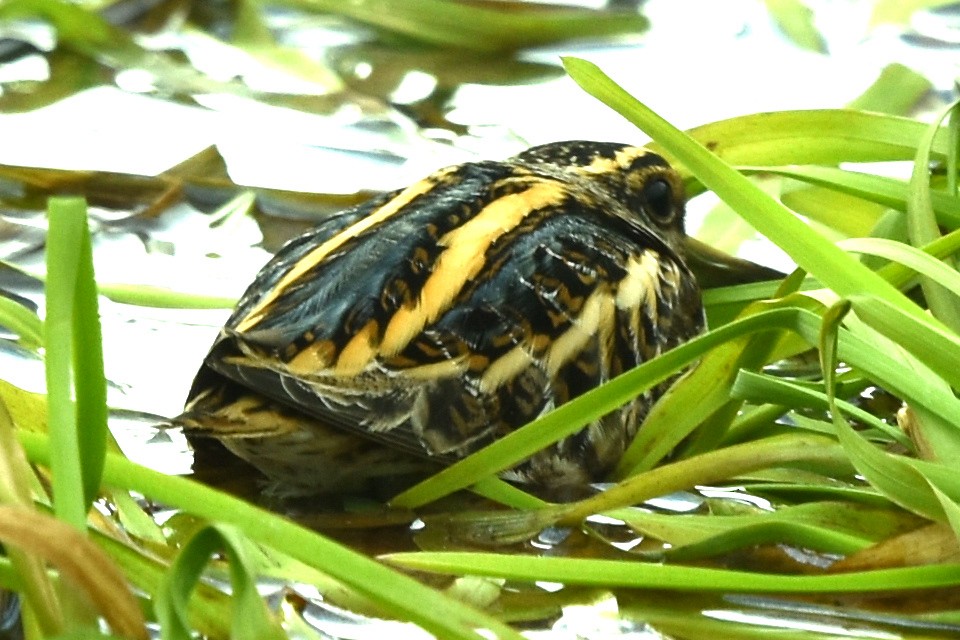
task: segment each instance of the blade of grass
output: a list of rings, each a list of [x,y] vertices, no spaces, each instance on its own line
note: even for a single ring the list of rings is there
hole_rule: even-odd
[[[924,249],[919,249],[903,243],[881,238],[853,238],[837,243],[840,247],[851,252],[878,256],[900,264],[935,281],[955,296],[960,296],[960,274],[955,269],[941,261],[934,258]],[[956,247],[960,248],[960,232],[952,237]],[[944,236],[938,239],[942,244],[948,236]]]
[[[701,542],[716,534],[733,530],[759,522],[777,522],[808,525],[833,532],[837,532],[856,538],[861,546],[916,528],[920,520],[913,515],[889,505],[880,506],[857,504],[839,500],[828,500],[779,507],[774,511],[764,511],[742,515],[726,515],[715,512],[704,515],[682,515],[667,513],[646,513],[636,509],[630,524],[646,534],[652,535],[676,546]]]
[[[770,112],[746,115],[703,125],[689,130],[688,134],[729,164],[737,166],[829,165],[836,166],[843,162],[878,162],[914,159],[921,140],[928,128],[928,124],[907,118],[843,109]],[[672,149],[656,140],[647,146],[670,161],[681,174],[690,177],[690,169],[677,161]],[[945,158],[950,152],[947,142],[938,136],[932,149],[938,158]],[[700,182],[689,185],[692,195],[697,194]]]
[[[923,75],[899,63],[892,63],[883,68],[878,78],[863,93],[848,104],[848,108],[865,111],[874,111],[906,116],[933,87],[932,82]]]
[[[747,174],[774,174],[833,189],[902,211],[906,211],[908,197],[909,183],[898,179],[831,167],[815,166],[778,167],[770,166],[741,166],[737,168]],[[931,202],[939,224],[951,229],[960,228],[960,198],[938,191],[930,191]]]
[[[525,541],[547,526],[560,525],[575,527],[591,515],[605,513],[620,518],[627,518],[618,510],[657,497],[703,484],[710,484],[761,469],[802,463],[824,465],[850,470],[840,446],[831,438],[815,435],[793,433],[768,438],[712,451],[657,467],[630,477],[591,497],[572,503],[551,505],[535,510],[519,512],[496,511],[488,512],[460,512],[435,519],[430,523],[443,524],[448,537],[474,544],[495,545]]]
[[[79,587],[89,598],[114,631],[124,637],[145,640],[149,637],[141,610],[129,589],[123,575],[112,562],[109,557],[84,535],[69,524],[27,508],[16,506],[0,506],[0,538],[4,542],[36,554],[53,564],[74,587]]]
[[[788,406],[775,404],[759,404],[754,407],[746,408],[732,423],[725,437],[717,446],[728,446],[771,435],[771,430],[780,430],[777,421],[790,410]]]
[[[104,369],[101,328],[92,254],[91,240],[87,225],[86,205],[82,200],[68,205],[73,211],[58,214],[79,217],[82,221],[79,238],[80,248],[79,260],[75,267],[75,292],[73,324],[73,381],[76,406],[79,452],[83,483],[83,497],[86,507],[96,498],[99,488],[108,436],[107,420],[108,415],[106,381]],[[53,208],[59,206],[51,202],[51,217]]]
[[[638,503],[676,491],[702,484],[708,484],[760,469],[775,467],[799,461],[817,461],[841,466],[845,464],[838,446],[832,439],[809,434],[786,434],[720,449],[658,467],[630,477],[599,494],[566,506],[563,520],[569,523],[578,522],[590,515]]]
[[[886,301],[870,296],[851,296],[850,300],[858,317],[871,327],[898,344],[907,346],[912,355],[936,372],[931,378],[938,377],[955,388],[960,388],[960,373],[957,369],[957,359],[960,352],[960,337],[948,330],[935,328],[919,322],[915,322],[913,317],[904,313]]]
[[[266,546],[282,549],[286,554],[333,577],[383,608],[384,612],[415,623],[442,638],[477,640],[495,634],[497,638],[520,640],[519,634],[494,618],[444,596],[437,591],[276,514],[270,513],[242,500],[181,477],[168,476],[136,464],[117,454],[107,453],[103,479],[106,486],[137,492],[166,505],[217,522],[230,524],[244,531],[250,539]],[[18,437],[32,463],[48,465],[52,455],[50,440],[42,433],[19,432]]]
[[[240,531],[226,525],[211,525],[201,529],[182,547],[168,574],[164,584],[153,598],[154,609],[161,626],[161,639],[166,640],[189,640],[193,637],[189,624],[189,604],[191,594],[198,583],[211,555],[223,552],[229,562],[232,612],[231,637],[240,640],[280,640],[286,637],[277,620],[270,615],[265,603],[258,593],[249,542]]]
[[[914,13],[920,10],[933,8],[951,3],[950,0],[878,0],[874,4],[869,23],[873,26],[884,23],[906,24]]]
[[[80,357],[92,357],[92,353],[76,343],[87,339],[80,332],[81,327],[96,330],[96,324],[87,320],[77,321],[80,316],[91,312],[90,304],[91,283],[92,271],[85,203],[77,198],[51,199],[49,206],[49,231],[47,241],[47,269],[49,276],[46,286],[47,313],[44,321],[46,354],[46,375],[48,394],[48,420],[51,437],[57,442],[56,456],[51,466],[54,506],[57,517],[85,532],[86,513],[93,495],[98,487],[106,431],[105,411],[98,411],[94,405],[100,396],[89,381],[79,381],[79,375],[96,369],[95,365],[77,365]],[[95,412],[89,425],[84,415],[84,429],[78,427],[78,408],[81,402]],[[81,400],[76,396],[81,390],[94,393],[96,398]],[[99,330],[94,344],[99,352]],[[106,386],[101,372],[100,383]]]
[[[413,570],[459,575],[491,576],[530,582],[549,581],[569,585],[587,585],[607,588],[619,586],[640,589],[734,593],[786,593],[799,594],[830,593],[873,593],[891,590],[916,590],[960,585],[960,565],[941,565],[867,571],[845,574],[814,576],[799,576],[609,560],[544,557],[510,556],[507,562],[503,554],[460,552],[412,552],[390,554],[380,557],[386,562]]]
[[[710,450],[719,441],[743,405],[738,399],[731,399],[730,390],[739,369],[757,369],[770,361],[790,356],[796,351],[806,349],[807,345],[801,341],[795,349],[777,350],[779,338],[789,333],[785,331],[758,331],[751,335],[745,335],[734,341],[729,341],[712,349],[702,357],[695,367],[678,380],[652,407],[641,428],[625,451],[612,475],[619,478],[650,469],[665,457],[683,440],[694,434],[684,454]],[[775,307],[775,303],[770,305],[758,305],[743,312],[743,317]]]
[[[849,455],[850,460],[870,483],[894,502],[919,515],[942,522],[948,519],[940,498],[940,489],[951,495],[952,500],[960,498],[960,483],[956,478],[954,469],[924,461],[911,460],[881,451],[857,434],[846,421],[835,402],[836,367],[838,360],[838,339],[840,332],[840,323],[854,306],[850,300],[841,300],[829,309],[825,315],[820,341],[821,361],[825,384],[830,401],[832,417],[840,442]]]
[[[951,113],[948,128],[948,151],[946,169],[947,167],[947,193],[955,197],[958,195],[958,184],[960,169],[957,164],[960,164],[960,104],[955,104],[954,108]]]
[[[929,127],[918,148],[910,183],[909,196],[907,203],[907,230],[912,245],[919,246],[926,245],[940,238],[940,232],[934,215],[929,180],[930,148],[941,129],[940,124],[960,103],[959,101],[950,106],[939,115]],[[933,315],[955,331],[960,330],[960,303],[953,297],[948,295],[936,280],[923,276],[920,282],[928,306]]]
[[[707,333],[621,375],[602,386],[548,413],[527,425],[509,434],[396,496],[390,502],[395,506],[409,508],[417,507],[469,486],[483,478],[510,467],[548,445],[577,431],[590,422],[621,406],[639,393],[665,379],[715,346],[752,332],[767,329],[777,320],[787,322],[797,313],[793,308],[757,314]]]
[[[827,53],[826,43],[814,23],[814,15],[811,9],[801,0],[765,0],[766,7],[771,16],[783,33],[798,46],[817,53]]]
[[[825,238],[868,236],[888,209],[882,205],[838,191],[815,185],[800,184],[788,182],[780,196],[780,201],[790,209],[810,222],[812,227],[822,233]]]
[[[486,498],[507,506],[517,509],[534,509],[546,506],[547,502],[497,478],[489,477],[477,482],[471,487],[471,491]]]
[[[169,560],[158,558],[159,554],[145,553],[143,547],[132,546],[128,541],[122,542],[93,529],[91,534],[97,544],[122,570],[127,581],[147,599],[152,594],[158,592],[169,573]],[[230,615],[231,604],[229,595],[209,584],[201,582],[192,592],[190,604],[190,623],[193,629],[203,637],[220,638],[229,638],[231,622]]]
[[[921,310],[887,282],[814,232],[781,204],[768,196],[758,187],[687,134],[678,130],[618,86],[595,65],[584,60],[568,57],[563,60],[569,74],[586,91],[612,108],[667,148],[707,187],[725,201],[759,231],[785,251],[801,267],[842,296],[867,292],[887,301],[924,322],[928,322]]]
[[[32,351],[37,351],[43,345],[42,332],[42,324],[39,318],[34,313],[15,301],[4,296],[0,296],[0,324],[16,334],[19,342],[23,347]]]
[[[827,409],[830,405],[828,395],[785,380],[754,372],[744,370],[739,372],[730,394],[748,401],[761,401],[776,402],[795,408],[806,408]],[[903,446],[910,447],[910,443],[904,434],[895,427],[884,422],[876,416],[848,402],[838,399],[835,402],[849,415],[889,437]]]
[[[86,514],[99,489],[107,438],[106,382],[104,378],[99,320],[85,201],[79,198],[53,198],[48,203],[47,266],[46,301],[47,311],[44,323],[44,340],[46,353],[47,412],[49,433],[57,445],[51,471],[55,514],[59,520],[72,527],[82,536],[86,533]],[[67,630],[82,628],[94,623],[93,613],[76,592],[60,589],[60,598],[66,612]]]
[[[935,258],[943,258],[957,253],[960,249],[960,228],[947,234],[922,248],[923,252]],[[916,271],[906,264],[902,264],[898,262],[891,262],[880,267],[877,272],[883,277],[896,286],[904,287],[912,280]],[[868,244],[867,247],[872,251],[878,251],[878,246]],[[919,264],[923,264],[922,260]]]
[[[777,293],[781,285],[781,281],[769,281],[735,285],[713,288],[703,291],[704,306],[738,304],[745,307],[749,303],[779,297]],[[818,284],[813,278],[806,278],[797,290],[802,291],[818,288]]]
[[[669,548],[647,552],[641,551],[637,555],[650,559],[665,558],[676,562],[720,556],[750,546],[764,544],[782,544],[841,555],[848,555],[867,547],[878,540],[897,532],[897,524],[903,519],[896,516],[904,512],[838,502],[827,502],[785,507],[773,512],[745,515],[684,515],[635,512],[628,515],[621,509],[617,513],[630,527],[646,536],[669,543]]]
[[[237,297],[192,293],[173,290],[163,287],[144,285],[135,285],[119,283],[98,283],[98,291],[103,295],[114,302],[149,307],[184,309],[232,309],[237,303]]]
[[[115,302],[149,307],[187,309],[232,309],[237,303],[236,297],[178,291],[163,287],[138,284],[114,283],[102,283],[97,283],[97,292]],[[16,270],[44,283],[50,275],[26,270],[5,261],[0,261],[2,265]]]
[[[502,52],[567,40],[639,32],[647,28],[649,22],[636,12],[595,11],[553,7],[546,10],[503,10],[494,3],[454,3],[441,0],[381,0],[375,3],[360,2],[346,3],[336,0],[272,0],[271,3],[305,10],[339,14],[370,25],[435,45],[451,46],[487,52]]]
[[[6,546],[5,551],[18,577],[18,588],[27,614],[25,618],[29,630],[31,623],[37,626],[36,632],[48,636],[58,635],[64,628],[64,615],[53,585],[46,572],[42,559],[26,552],[14,543]],[[8,410],[6,402],[0,399],[0,504],[15,505],[25,509],[34,506],[30,488],[36,481],[22,448],[16,438],[15,423]]]

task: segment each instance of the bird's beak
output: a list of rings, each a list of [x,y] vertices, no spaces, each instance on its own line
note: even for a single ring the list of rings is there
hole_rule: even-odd
[[[700,288],[708,288],[772,280],[781,280],[786,275],[778,271],[741,258],[734,257],[692,237],[686,237],[685,242],[685,254],[687,264],[697,277]]]

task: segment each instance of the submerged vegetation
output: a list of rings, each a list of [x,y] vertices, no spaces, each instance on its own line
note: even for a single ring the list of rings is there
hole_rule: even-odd
[[[126,459],[109,432],[97,291],[111,301],[169,307],[230,307],[231,298],[95,282],[87,206],[119,201],[145,217],[190,197],[224,202],[210,224],[265,210],[309,211],[349,205],[351,199],[242,188],[228,179],[220,158],[209,150],[155,178],[0,166],[5,201],[26,209],[48,200],[44,314],[0,296],[0,321],[26,352],[44,358],[48,393],[39,396],[0,380],[0,535],[0,585],[21,595],[26,637],[95,637],[103,621],[114,637],[213,638],[324,637],[309,622],[332,617],[378,627],[385,638],[417,631],[391,621],[411,622],[441,638],[520,638],[523,630],[550,626],[591,637],[650,627],[666,636],[751,638],[781,624],[780,637],[808,640],[836,636],[926,638],[960,635],[960,374],[960,278],[951,259],[960,247],[960,110],[951,104],[931,124],[882,112],[889,90],[868,92],[859,108],[755,114],[679,131],[587,61],[567,57],[564,69],[581,87],[652,137],[651,147],[682,171],[691,197],[712,193],[724,203],[709,213],[700,237],[732,251],[743,235],[725,233],[741,219],[780,248],[799,267],[781,280],[739,285],[708,284],[704,296],[710,331],[608,383],[381,504],[345,499],[342,513],[307,514],[297,523],[299,505],[282,515],[187,477],[166,475]],[[694,364],[657,403],[605,489],[566,503],[550,503],[497,479],[496,473]],[[11,0],[0,7],[0,16],[43,16],[55,24],[72,63],[151,69],[161,94],[181,99],[203,91],[249,91],[241,82],[208,79],[172,56],[156,55],[96,15],[54,1]],[[349,16],[401,34],[489,52],[488,36],[453,32],[444,24],[413,23],[399,8],[440,19],[450,10],[501,12],[500,22],[461,21],[522,27],[527,19],[569,21],[567,10],[546,9],[516,21],[513,3],[446,3],[434,14],[426,2],[397,3],[392,24]],[[254,2],[238,2],[235,40],[276,62],[291,53],[269,39]],[[925,85],[904,86],[901,68],[890,81],[911,95],[894,97],[892,112],[912,103]],[[889,162],[913,163],[903,179],[879,174]],[[283,2],[289,6],[333,11],[340,3]],[[583,34],[609,33],[613,22],[604,17]],[[257,587],[278,583],[285,586],[265,600]],[[64,93],[50,86],[30,108]],[[76,31],[65,31],[67,18],[88,21]],[[291,67],[303,72],[313,63],[298,59]],[[391,543],[361,544],[370,534]],[[358,13],[371,3],[347,3]]]

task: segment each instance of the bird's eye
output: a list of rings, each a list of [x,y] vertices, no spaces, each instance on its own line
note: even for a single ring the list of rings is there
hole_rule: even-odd
[[[665,223],[670,222],[676,213],[674,203],[672,187],[665,179],[659,178],[650,181],[644,185],[642,190],[645,210],[656,222]]]

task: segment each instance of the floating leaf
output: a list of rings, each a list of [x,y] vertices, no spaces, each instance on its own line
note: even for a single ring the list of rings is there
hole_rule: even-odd
[[[553,5],[535,6],[525,4],[482,1],[474,2],[450,2],[443,0],[382,0],[376,4],[360,3],[345,3],[338,0],[282,0],[277,4],[309,11],[320,11],[338,14],[378,28],[398,33],[410,38],[436,45],[491,52],[502,52],[563,41],[640,32],[648,27],[647,19],[633,11],[597,11]]]
[[[765,0],[765,4],[773,19],[786,36],[800,47],[819,53],[827,53],[826,43],[814,23],[814,15],[811,9],[801,0]]]
[[[848,108],[865,111],[873,111],[899,115],[908,115],[916,105],[933,87],[932,82],[923,75],[899,63],[891,63],[884,67],[875,81],[859,96],[848,104]]]

